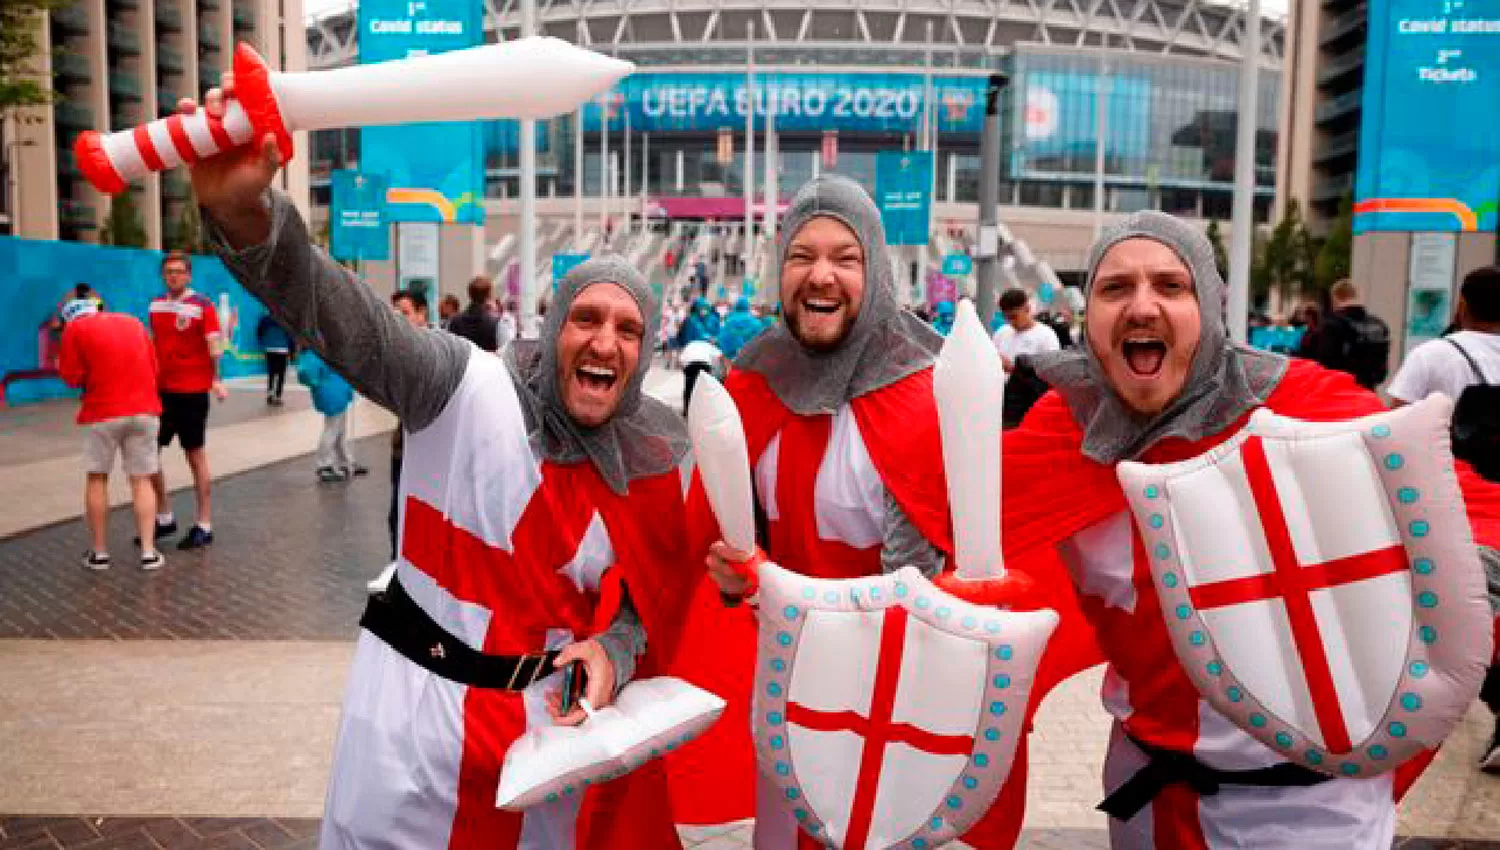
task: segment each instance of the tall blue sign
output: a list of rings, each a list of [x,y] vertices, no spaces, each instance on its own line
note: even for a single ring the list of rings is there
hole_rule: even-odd
[[[930,240],[931,197],[933,156],[929,151],[902,152],[898,151],[882,151],[877,154],[876,169],[876,202],[880,209],[885,230],[887,243],[891,245],[923,245]]]
[[[388,183],[383,175],[373,176],[350,170],[336,170],[331,173],[330,252],[335,259],[360,260],[389,260],[389,231],[385,217],[386,198]]]
[[[1496,229],[1500,186],[1500,0],[1370,0],[1356,190],[1354,231],[1483,231]]]
[[[361,134],[362,169],[367,175],[384,174],[389,182],[387,216],[388,221],[463,222],[483,224],[484,165],[481,126],[478,122],[446,122],[363,128]],[[362,0],[359,9],[359,50],[361,63],[379,62],[470,47],[483,43],[483,0]]]

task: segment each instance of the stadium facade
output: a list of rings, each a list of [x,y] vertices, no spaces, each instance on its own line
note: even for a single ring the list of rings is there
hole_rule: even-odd
[[[740,0],[542,0],[537,11],[540,31],[636,62],[639,71],[583,113],[539,124],[538,189],[543,215],[566,219],[579,179],[593,219],[607,162],[612,194],[631,198],[617,209],[683,219],[744,220],[745,111],[753,104],[755,141],[752,177],[758,203],[764,186],[767,123],[773,123],[781,200],[813,174],[834,169],[874,186],[876,152],[922,148],[926,125],[935,130],[934,231],[971,229],[977,217],[980,136],[987,78],[998,71],[1009,77],[1002,103],[1003,151],[1001,198],[1004,214],[1059,271],[1077,270],[1096,223],[1097,127],[1104,124],[1105,216],[1151,207],[1205,219],[1230,217],[1234,161],[1237,81],[1244,16],[1240,7],[1192,0],[835,0],[748,2]],[[1264,220],[1273,199],[1283,26],[1279,20],[1262,21],[1257,142],[1257,214]],[[486,193],[492,231],[513,227],[519,156],[515,122],[495,121],[486,126]],[[309,22],[307,56],[312,69],[358,62],[357,13],[352,9]],[[329,170],[359,166],[359,133],[349,131],[315,134],[310,165],[314,205],[326,204]],[[493,42],[519,37],[519,9],[508,2],[486,5],[486,39]],[[584,153],[581,174],[575,165],[575,135],[582,128]]]

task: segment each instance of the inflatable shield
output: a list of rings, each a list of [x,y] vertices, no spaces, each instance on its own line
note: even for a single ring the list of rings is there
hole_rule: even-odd
[[[1437,395],[1415,406],[1343,423],[1308,423],[1258,410],[1241,433],[1200,457],[1168,465],[1120,464],[1118,474],[1134,515],[1178,660],[1213,707],[1288,760],[1334,776],[1366,777],[1381,773],[1444,741],[1477,693],[1491,655],[1492,623],[1484,582],[1449,449],[1450,400]]]
[[[1036,665],[1059,618],[1051,611],[1018,613],[971,605],[936,588],[913,567],[865,579],[819,580],[767,564],[761,566],[760,621],[754,712],[755,740],[760,768],[790,804],[802,829],[825,844],[848,849],[936,847],[965,833],[993,803],[1010,769],[1024,720]]]

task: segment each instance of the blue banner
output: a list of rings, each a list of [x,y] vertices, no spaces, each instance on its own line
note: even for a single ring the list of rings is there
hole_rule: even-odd
[[[569,272],[589,259],[590,255],[586,253],[559,253],[553,255],[553,263],[552,263],[554,283],[559,283]]]
[[[1027,71],[1018,82],[1023,97],[1017,97],[1011,118],[1014,129],[1011,156],[1011,175],[1017,177],[1078,171],[1074,166],[1081,158],[1093,162],[1098,134],[1098,75],[1055,71]],[[1149,80],[1111,74],[1106,95],[1105,157],[1112,161],[1143,158],[1149,153],[1151,136],[1151,86]]]
[[[365,175],[353,170],[336,170],[331,173],[330,252],[335,259],[356,260],[389,260],[389,230],[385,217],[385,203],[388,185],[384,176]]]
[[[968,254],[960,253],[950,253],[944,257],[942,265],[942,274],[948,276],[965,276],[971,274],[973,270],[973,263],[971,258]]]
[[[776,130],[789,132],[916,133],[922,124],[925,79],[922,74],[864,73],[773,72],[755,75],[753,105],[758,129],[763,129],[770,110],[775,110]],[[627,115],[632,132],[712,132],[721,128],[742,129],[753,100],[746,93],[746,75],[726,73],[637,73],[623,80],[612,92],[584,107],[585,130],[596,133],[601,123],[601,111],[608,109],[610,132],[623,130]],[[933,113],[940,133],[978,134],[982,129],[986,77],[933,77]]]
[[[480,122],[446,122],[363,128],[361,132],[362,170],[368,175],[384,175],[389,182],[387,221],[465,222],[482,224],[484,183],[482,135]],[[483,43],[483,3],[479,0],[362,0],[359,7],[359,51],[361,63],[379,62],[470,47]]]
[[[882,151],[877,154],[876,171],[876,202],[880,209],[886,232],[886,240],[889,245],[922,245],[928,243],[930,236],[931,197],[933,160],[931,152],[923,151],[918,152]]]
[[[42,241],[0,236],[0,303],[7,305],[0,317],[0,375],[26,375],[4,391],[7,405],[78,394],[50,375],[56,370],[61,332],[57,309],[72,296],[73,285],[86,282],[104,300],[106,310],[132,314],[146,324],[151,299],[166,292],[160,276],[162,252],[61,241]],[[264,358],[256,341],[256,330],[265,308],[239,285],[216,257],[192,256],[192,289],[215,303],[227,347],[219,365],[223,377],[264,373]]]
[[[1360,129],[1354,231],[1495,231],[1500,190],[1500,0],[1460,0],[1439,3],[1432,0],[1370,0]]]

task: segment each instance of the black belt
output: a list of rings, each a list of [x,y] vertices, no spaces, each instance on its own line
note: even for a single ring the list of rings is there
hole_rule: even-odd
[[[1147,805],[1167,786],[1174,783],[1184,783],[1200,796],[1213,796],[1219,792],[1221,785],[1276,787],[1307,787],[1327,781],[1332,778],[1294,763],[1282,763],[1265,768],[1233,771],[1215,769],[1202,764],[1193,756],[1150,746],[1130,736],[1126,737],[1150,758],[1148,763],[1104,800],[1097,808],[1120,821],[1128,821]]]
[[[489,655],[475,650],[446,631],[410,598],[394,575],[386,591],[370,597],[360,623],[361,627],[378,637],[408,660],[445,679],[470,686],[519,692],[556,671],[555,662],[559,652],[555,650],[525,655]]]

